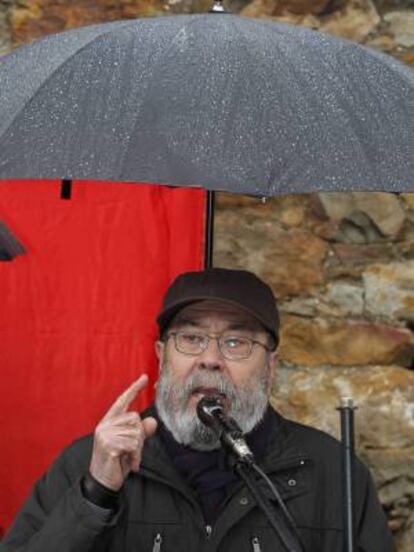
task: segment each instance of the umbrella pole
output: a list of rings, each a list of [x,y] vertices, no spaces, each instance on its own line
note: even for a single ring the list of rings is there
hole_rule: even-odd
[[[352,398],[346,397],[342,397],[338,409],[340,413],[341,431],[341,464],[342,468],[341,473],[342,477],[343,539],[343,552],[353,552],[356,550],[355,543],[355,524],[353,502],[354,487],[353,478],[354,463],[355,459],[354,442],[354,413],[355,407]]]
[[[213,264],[213,253],[214,231],[214,218],[215,196],[215,192],[210,190],[207,191],[206,214],[205,239],[205,248],[204,265],[205,269],[212,268]]]

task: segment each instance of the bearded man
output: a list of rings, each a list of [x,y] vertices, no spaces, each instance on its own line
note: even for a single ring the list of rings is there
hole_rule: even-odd
[[[320,431],[286,420],[271,408],[268,401],[277,358],[279,319],[275,299],[270,287],[250,272],[214,268],[200,272],[184,273],[175,280],[168,290],[158,319],[160,336],[156,346],[160,369],[155,405],[141,416],[128,410],[130,404],[149,381],[145,374],[132,384],[112,405],[92,436],[81,439],[66,449],[44,477],[40,480],[0,546],[1,552],[260,552],[289,550],[273,531],[255,499],[234,472],[215,431],[201,422],[197,415],[197,406],[202,397],[217,396],[226,412],[241,428],[257,462],[279,491],[306,552],[340,552],[342,548],[340,449],[338,442]],[[355,505],[356,549],[360,552],[392,552],[394,546],[368,470],[360,461],[355,462]],[[271,506],[280,518],[280,503]]]

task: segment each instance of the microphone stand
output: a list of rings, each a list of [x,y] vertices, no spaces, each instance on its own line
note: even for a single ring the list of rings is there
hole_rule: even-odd
[[[355,525],[353,501],[354,489],[353,475],[355,458],[354,445],[354,412],[355,408],[352,398],[342,396],[340,406],[336,409],[340,412],[341,432],[341,463],[342,469],[343,517],[343,552],[353,552],[356,550],[355,541]]]
[[[270,502],[257,484],[257,480],[252,475],[251,471],[252,469],[260,475],[264,475],[266,483],[268,483],[267,478],[260,468],[253,462],[236,461],[233,466],[234,470],[244,482],[259,506],[262,510],[276,534],[278,536],[284,547],[289,552],[304,552],[304,548],[297,534],[292,518],[286,508],[279,494],[272,484],[272,491],[276,491],[276,497],[281,507],[281,511],[282,515],[273,508]],[[285,519],[283,518],[284,513]]]

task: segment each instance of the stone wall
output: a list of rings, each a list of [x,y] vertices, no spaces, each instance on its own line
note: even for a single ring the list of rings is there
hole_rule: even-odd
[[[276,407],[288,416],[338,435],[338,415],[335,408],[341,395],[352,395],[358,406],[356,413],[356,432],[358,453],[371,467],[400,552],[411,552],[414,539],[414,256],[414,195],[344,193],[283,196],[267,201],[219,194],[215,230],[215,266],[242,267],[253,270],[269,281],[279,298],[283,322],[279,367],[272,400]],[[409,0],[229,0],[225,4],[235,13],[278,20],[309,27],[360,42],[393,55],[414,66],[414,1]],[[0,55],[21,44],[47,34],[78,26],[123,18],[207,11],[213,0],[70,0],[0,0]]]
[[[401,552],[410,552],[414,539],[414,333],[414,194],[360,193],[328,193],[277,197],[263,204],[260,200],[222,194],[218,197],[215,228],[216,234],[214,265],[251,269],[268,280],[279,299],[282,321],[279,368],[273,392],[273,404],[288,417],[317,427],[338,436],[339,420],[336,408],[341,396],[352,396],[358,406],[356,413],[356,441],[358,453],[372,469],[382,502],[387,512]]]

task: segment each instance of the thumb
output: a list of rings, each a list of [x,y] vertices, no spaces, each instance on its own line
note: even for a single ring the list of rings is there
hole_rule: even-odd
[[[155,433],[158,424],[156,419],[152,417],[147,417],[142,420],[142,424],[145,435],[146,438],[151,436]]]

